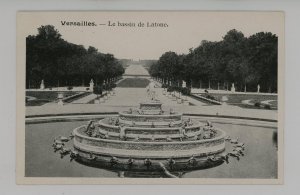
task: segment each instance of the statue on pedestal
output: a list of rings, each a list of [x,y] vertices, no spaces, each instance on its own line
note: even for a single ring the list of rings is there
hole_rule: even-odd
[[[155,87],[155,83],[151,81],[147,88],[148,97],[152,100],[155,101],[156,99],[156,93],[154,89]]]
[[[89,89],[92,93],[94,89],[94,83],[92,78],[89,84]]]
[[[186,87],[186,83],[187,82],[183,81],[182,86],[184,89]]]
[[[40,85],[40,89],[43,89],[41,90],[45,89],[44,80],[42,80]]]
[[[234,83],[232,83],[231,90],[231,92],[235,92],[235,88]]]
[[[59,93],[58,96],[58,105],[64,105],[63,99],[64,97],[65,96],[61,93]]]

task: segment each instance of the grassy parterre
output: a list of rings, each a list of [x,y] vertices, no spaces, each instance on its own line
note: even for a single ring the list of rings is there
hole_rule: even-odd
[[[150,82],[148,79],[142,78],[127,78],[121,81],[121,82],[117,84],[117,87],[130,88],[144,88],[148,86]]]
[[[28,101],[26,101],[26,106],[39,106],[44,104],[48,102],[54,101],[57,99],[58,93],[63,93],[65,98],[66,97],[79,93],[77,92],[69,91],[65,92],[53,91],[27,91],[26,94],[26,96],[28,96],[36,98],[36,99]]]
[[[222,97],[225,96],[229,99],[228,100],[226,103],[230,105],[244,106],[245,105],[241,102],[244,100],[252,100],[249,102],[259,102],[267,100],[276,100],[271,102],[270,103],[272,107],[276,107],[277,108],[277,98],[279,98],[275,95],[262,95],[256,94],[258,95],[252,94],[224,94],[210,93],[214,98],[220,101],[221,101]],[[202,95],[204,95],[203,93]]]

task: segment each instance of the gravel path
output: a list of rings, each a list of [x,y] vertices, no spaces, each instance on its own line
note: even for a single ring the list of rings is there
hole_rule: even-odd
[[[91,101],[97,97],[97,95],[96,95],[92,93],[92,94],[86,96],[82,98],[76,100],[71,103],[73,104],[85,104]]]

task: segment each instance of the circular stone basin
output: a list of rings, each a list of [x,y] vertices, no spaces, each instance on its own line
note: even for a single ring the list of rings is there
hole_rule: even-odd
[[[89,137],[83,133],[85,130],[85,126],[82,126],[76,129],[72,132],[75,136],[74,141],[74,145],[79,151],[86,152],[91,152],[100,156],[111,156],[127,158],[132,157],[132,158],[143,159],[147,158],[156,159],[167,159],[173,156],[175,158],[190,158],[192,155],[200,157],[222,152],[225,148],[225,142],[224,138],[226,134],[221,130],[217,130],[218,132],[216,137],[212,139],[205,139],[193,141],[177,141],[167,142],[162,141],[158,142],[152,141],[127,141],[107,139]]]
[[[172,169],[173,171],[178,170],[191,170],[212,167],[224,163],[220,159],[215,161],[207,162],[207,155],[209,155],[223,152],[225,149],[224,134],[212,140],[205,140],[197,141],[194,143],[189,143],[192,141],[180,142],[140,142],[128,141],[110,140],[88,137],[79,133],[80,129],[76,129],[74,132],[75,136],[74,143],[74,147],[78,152],[80,157],[76,159],[80,162],[94,166],[116,170],[145,171],[150,171],[148,170],[156,171],[161,169],[158,163],[167,161],[171,157],[176,160],[176,164]],[[188,163],[188,159],[194,155],[198,162],[191,164]],[[144,160],[147,158],[151,159],[152,166],[144,166]],[[111,163],[112,156],[118,158],[118,163],[113,165]],[[128,164],[128,159],[130,158],[134,159],[134,164],[130,166]],[[93,158],[90,157],[92,153]],[[215,141],[214,145],[211,144]]]
[[[239,159],[229,157],[229,163],[214,164],[206,167],[204,166],[200,169],[185,169],[178,171],[170,171],[175,175],[188,178],[277,178],[277,142],[274,135],[277,133],[277,122],[268,122],[248,120],[230,119],[216,119],[217,121],[210,119],[213,123],[215,127],[222,128],[229,135],[233,138],[238,137],[246,146],[243,157]],[[100,167],[93,164],[87,164],[83,161],[70,161],[68,156],[61,158],[59,153],[53,154],[53,148],[51,146],[54,138],[60,135],[69,135],[75,127],[86,125],[88,120],[84,121],[66,121],[57,122],[57,119],[53,120],[38,121],[35,124],[33,118],[26,124],[25,135],[25,176],[30,177],[120,177],[165,177],[164,173],[160,171],[150,169],[145,171],[128,170],[119,172],[118,169],[111,169],[108,167]],[[232,151],[232,146],[227,141],[225,144],[226,151]],[[73,147],[73,141],[68,141],[65,146],[69,148]],[[204,121],[209,118],[198,117],[199,121]],[[206,169],[210,167],[215,167],[212,169]]]
[[[113,169],[147,170],[152,169],[154,170],[161,169],[161,163],[172,160],[177,162],[173,164],[168,164],[172,170],[195,169],[211,166],[217,163],[220,164],[228,156],[219,155],[208,159],[209,155],[221,154],[225,149],[225,132],[219,129],[212,129],[199,122],[191,120],[185,123],[182,119],[182,114],[174,113],[173,114],[153,115],[144,114],[134,115],[131,109],[130,113],[124,112],[119,113],[120,118],[109,118],[101,120],[92,129],[89,125],[81,126],[73,130],[74,140],[74,147],[77,154],[76,160],[86,163],[102,166],[113,165]],[[150,106],[149,110],[153,111],[153,105],[146,104],[143,106]],[[177,126],[168,126],[175,122]],[[207,133],[212,134],[207,137]]]

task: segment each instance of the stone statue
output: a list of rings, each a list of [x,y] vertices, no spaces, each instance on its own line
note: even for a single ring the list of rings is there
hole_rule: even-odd
[[[94,121],[89,121],[89,122],[85,131],[85,133],[89,136],[91,136],[94,132],[95,128],[94,123]]]
[[[182,86],[184,89],[186,87],[186,83],[187,82],[183,81]]]
[[[45,89],[44,80],[42,80],[40,85],[40,89],[43,89],[41,90]]]
[[[260,85],[258,83],[257,88],[257,93],[260,93]]]
[[[92,93],[94,89],[94,83],[92,78],[89,84],[89,89]]]
[[[231,92],[235,92],[235,88],[234,83],[232,83],[231,90]]]
[[[125,139],[125,128],[120,126],[119,127],[120,135],[120,139],[123,140]]]
[[[58,105],[64,105],[64,104],[63,100],[64,96],[62,93],[58,93]]]

